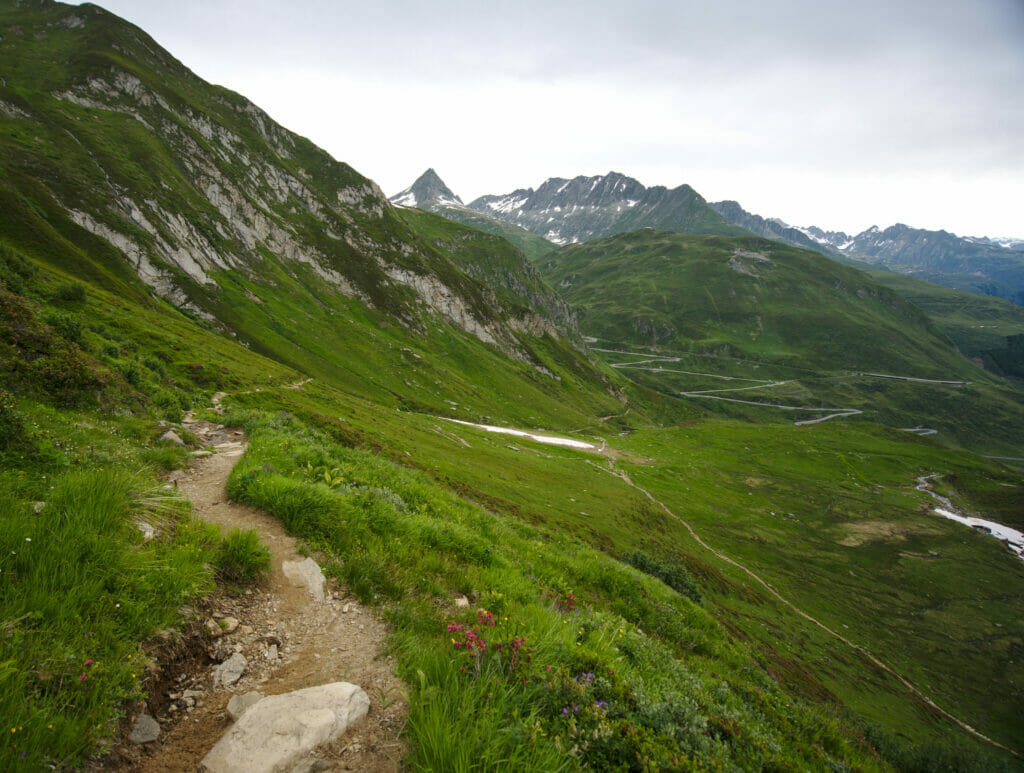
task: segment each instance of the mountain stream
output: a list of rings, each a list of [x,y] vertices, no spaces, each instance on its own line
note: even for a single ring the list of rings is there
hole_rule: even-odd
[[[1024,561],[1024,533],[998,523],[966,515],[957,509],[949,499],[938,494],[933,490],[931,482],[937,475],[931,475],[918,477],[916,489],[927,493],[942,506],[932,508],[933,512],[943,517],[971,527],[976,530],[1006,542],[1011,550]]]

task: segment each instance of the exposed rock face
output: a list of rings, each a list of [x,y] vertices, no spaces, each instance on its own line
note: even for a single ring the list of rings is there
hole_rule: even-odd
[[[119,46],[117,55],[161,64],[160,78],[147,77],[145,66],[132,73],[115,64],[52,91],[50,98],[89,110],[119,113],[144,127],[160,158],[154,166],[176,168],[178,175],[138,181],[138,166],[128,170],[92,143],[94,138],[72,126],[67,131],[98,174],[96,181],[112,194],[102,205],[96,197],[66,189],[60,202],[73,222],[117,248],[147,286],[174,304],[213,321],[208,298],[215,297],[219,273],[232,270],[260,280],[268,254],[294,276],[294,263],[311,271],[343,295],[377,306],[388,294],[389,278],[411,288],[422,298],[424,310],[388,297],[387,306],[404,325],[418,326],[414,318],[429,308],[483,341],[516,349],[515,337],[490,317],[500,318],[500,308],[476,309],[459,287],[446,286],[430,267],[437,258],[401,224],[381,190],[373,183],[281,127],[246,99],[210,89],[160,49],[142,42],[142,51],[130,52]],[[4,115],[31,120],[29,112],[5,101],[0,107]],[[93,16],[106,14],[98,9],[79,19],[87,41]],[[450,193],[435,175],[428,182],[444,196]],[[107,36],[85,45],[111,46]],[[189,81],[184,99],[179,80]]]
[[[464,207],[462,200],[448,188],[432,168],[425,172],[408,188],[390,198],[391,202],[399,206],[416,207],[430,211],[436,211],[439,207],[450,206]]]
[[[811,249],[829,254],[836,254],[837,250],[824,236],[816,236],[811,233],[811,229],[804,230],[793,227],[776,218],[767,219],[744,210],[737,201],[728,201],[712,202],[708,205],[731,222],[764,237],[799,247]]]
[[[411,288],[418,294],[425,304],[455,324],[486,343],[497,344],[500,338],[506,338],[491,326],[482,324],[470,310],[464,299],[448,287],[435,276],[417,273],[396,267],[388,271],[388,275],[396,282]]]
[[[350,683],[338,682],[265,698],[251,706],[226,733],[202,761],[202,769],[211,773],[259,773],[291,769],[302,757],[321,745],[333,741],[367,714],[370,700],[361,688]]]

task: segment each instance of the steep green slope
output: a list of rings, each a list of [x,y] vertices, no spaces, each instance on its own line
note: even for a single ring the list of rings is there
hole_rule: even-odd
[[[500,301],[490,287],[459,269],[445,253],[420,236],[369,180],[276,124],[244,98],[202,82],[137,29],[98,8],[41,4],[0,10],[0,21],[10,29],[0,45],[0,68],[5,75],[0,114],[0,191],[5,207],[0,239],[55,267],[137,299],[156,294],[266,354],[315,375],[339,381],[358,394],[435,413],[450,412],[454,402],[467,417],[488,416],[500,406],[514,415],[577,424],[583,415],[611,411],[617,404],[605,377],[589,366],[554,319],[538,318],[537,309],[505,290]],[[432,364],[428,382],[403,377],[413,356]]]
[[[452,207],[438,207],[432,211],[448,219],[503,238],[507,240],[521,250],[527,258],[534,262],[538,261],[546,254],[557,248],[552,242],[521,227],[468,209]]]
[[[638,354],[609,353],[610,361],[640,383],[681,395],[710,411],[765,420],[810,420],[836,414],[858,415],[901,428],[933,430],[992,453],[1007,453],[1021,445],[1024,405],[1020,391],[982,371],[956,351],[951,343],[918,308],[857,270],[838,265],[817,253],[765,240],[690,236],[647,230],[565,247],[544,259],[542,273],[579,311],[580,331],[603,341],[602,348],[648,347]]]
[[[870,275],[879,283],[896,291],[926,313],[938,329],[951,339],[962,353],[969,357],[982,359],[987,368],[997,367],[991,354],[1007,349],[1007,337],[1024,334],[1024,307],[990,295],[983,295],[949,288],[906,275],[887,271],[870,271]]]

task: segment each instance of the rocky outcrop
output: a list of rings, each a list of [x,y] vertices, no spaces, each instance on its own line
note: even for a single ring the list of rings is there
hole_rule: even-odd
[[[247,659],[240,652],[235,652],[223,662],[213,669],[213,685],[215,689],[218,687],[229,687],[237,682],[243,674],[248,663]]]
[[[397,206],[410,207],[416,207],[430,211],[437,211],[441,208],[448,207],[464,207],[462,200],[444,183],[434,170],[430,168],[419,177],[410,187],[391,197],[390,201]]]
[[[505,338],[494,325],[485,324],[474,316],[465,300],[433,275],[421,274],[397,267],[390,267],[387,271],[388,276],[397,283],[413,289],[426,305],[459,327],[475,336],[486,343],[498,345],[501,339]]]
[[[154,718],[147,714],[141,714],[136,719],[128,736],[128,742],[139,745],[156,741],[160,734],[161,730],[160,726]]]
[[[384,245],[355,223],[360,216],[379,221],[389,205],[382,191],[369,180],[338,185],[330,199],[312,188],[303,169],[284,166],[279,160],[295,155],[295,139],[249,102],[231,106],[256,127],[273,152],[256,147],[210,115],[168,101],[134,75],[114,68],[107,77],[92,77],[82,85],[53,94],[58,99],[91,109],[112,110],[133,117],[155,134],[177,156],[205,210],[185,214],[152,195],[137,203],[109,175],[101,161],[88,151],[120,205],[101,212],[66,207],[75,222],[119,249],[147,285],[174,304],[197,311],[175,271],[203,286],[215,286],[217,271],[240,270],[255,275],[265,250],[285,262],[301,263],[344,295],[369,303],[371,293],[340,271],[337,259],[309,241],[289,214],[308,214],[322,221],[321,233],[338,246],[334,251],[376,264],[382,269],[378,282],[387,277],[414,290],[428,307],[487,343],[509,342],[510,336],[470,312],[466,300],[432,274],[412,272],[391,263],[387,257],[394,244]],[[417,248],[398,239],[401,254],[414,254]],[[367,281],[366,272],[358,270],[362,282]]]

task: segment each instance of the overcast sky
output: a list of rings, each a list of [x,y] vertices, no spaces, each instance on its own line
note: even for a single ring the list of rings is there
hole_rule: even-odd
[[[101,0],[100,4],[143,28],[200,76],[246,95],[288,128],[306,136],[395,194],[431,166],[463,200],[539,185],[545,178],[622,172],[649,186],[690,184],[709,200],[734,199],[758,215],[851,232],[898,222],[965,235],[1024,236],[1024,0],[571,0],[289,0]]]

